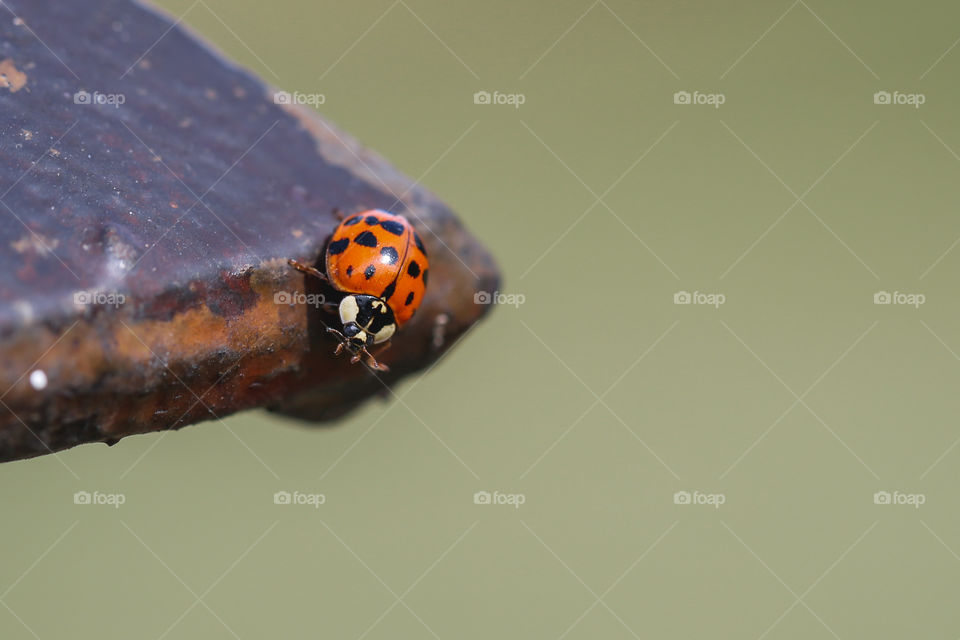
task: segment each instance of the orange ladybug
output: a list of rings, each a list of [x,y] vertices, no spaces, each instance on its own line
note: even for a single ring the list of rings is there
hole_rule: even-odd
[[[338,304],[343,330],[327,329],[341,341],[334,353],[339,354],[345,349],[353,355],[351,362],[358,363],[363,357],[371,368],[384,371],[389,368],[377,362],[369,350],[374,344],[384,344],[380,351],[388,347],[392,335],[413,316],[423,299],[427,285],[429,264],[425,249],[419,236],[405,217],[380,210],[368,210],[348,217],[340,222],[327,246],[325,260],[326,274],[291,259],[289,264],[298,270],[326,281],[337,290],[346,294]]]

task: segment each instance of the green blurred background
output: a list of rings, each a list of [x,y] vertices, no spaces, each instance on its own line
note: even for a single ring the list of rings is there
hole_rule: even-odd
[[[495,254],[505,275],[503,304],[433,370],[396,388],[400,401],[373,401],[334,428],[311,428],[258,411],[162,435],[144,436],[1,466],[0,637],[6,638],[832,638],[956,638],[960,540],[957,429],[960,335],[957,295],[960,177],[959,7],[949,2],[650,2],[566,0],[516,2],[165,0],[160,4],[235,59],[281,89],[325,95],[321,112],[441,195]],[[73,504],[78,490],[124,495],[123,506]],[[879,291],[924,295],[922,306],[873,304]],[[523,105],[474,104],[477,91],[523,94]],[[722,306],[673,304],[680,291],[723,295]],[[321,506],[273,503],[277,491],[325,496]],[[924,105],[873,103],[877,91],[923,95]],[[477,491],[522,496],[523,505],[473,503]],[[722,95],[723,105],[674,103],[683,90],[695,101]],[[874,494],[886,490],[896,500],[923,504],[875,504]],[[674,503],[682,491],[718,505]]]

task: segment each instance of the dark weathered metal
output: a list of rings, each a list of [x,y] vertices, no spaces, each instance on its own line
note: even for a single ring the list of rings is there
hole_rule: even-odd
[[[311,111],[275,104],[272,87],[229,63],[160,13],[129,0],[7,0],[0,4],[0,426],[0,461],[34,456],[88,442],[113,442],[127,435],[174,428],[253,407],[271,407],[303,418],[321,420],[339,416],[399,377],[427,366],[487,311],[474,303],[475,291],[496,289],[498,273],[490,256],[440,201]],[[287,258],[315,261],[336,224],[333,209],[349,212],[377,206],[408,215],[419,229],[431,256],[430,287],[420,311],[382,358],[392,371],[381,376],[330,355],[334,345],[322,328],[331,317],[311,306],[276,304],[277,292],[325,292],[286,265]]]

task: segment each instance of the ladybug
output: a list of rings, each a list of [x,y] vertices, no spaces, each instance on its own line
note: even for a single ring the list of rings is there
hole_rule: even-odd
[[[362,359],[373,369],[387,371],[387,366],[377,362],[370,350],[375,344],[383,344],[380,351],[385,350],[395,332],[411,319],[423,299],[427,285],[429,264],[425,248],[419,236],[405,217],[374,209],[352,215],[342,220],[334,232],[326,248],[325,273],[293,260],[287,262],[296,269],[325,281],[338,291],[347,294],[340,301],[338,307],[343,332],[328,327],[328,331],[340,341],[334,353],[338,355],[345,349],[352,355],[351,362],[355,364]]]

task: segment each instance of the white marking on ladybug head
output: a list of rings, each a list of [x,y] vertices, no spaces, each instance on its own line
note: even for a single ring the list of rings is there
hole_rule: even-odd
[[[374,344],[378,344],[389,340],[395,332],[396,327],[395,323],[390,323],[384,325],[381,329],[374,334]],[[378,298],[371,301],[370,305],[372,309],[380,314],[390,314],[390,307],[382,300]],[[373,324],[371,320],[371,325]]]
[[[367,332],[356,322],[360,312],[358,301],[355,295],[348,295],[342,299],[339,308],[339,313],[341,321],[343,325],[343,333],[348,338],[347,346],[352,350],[356,350],[367,344],[368,336]]]
[[[349,295],[343,298],[339,306],[339,313],[341,321],[344,325],[350,322],[355,322],[359,312],[359,307],[355,296]]]
[[[395,332],[396,326],[394,323],[390,323],[383,326],[379,331],[374,334],[374,343],[376,344],[384,342],[390,339]]]

